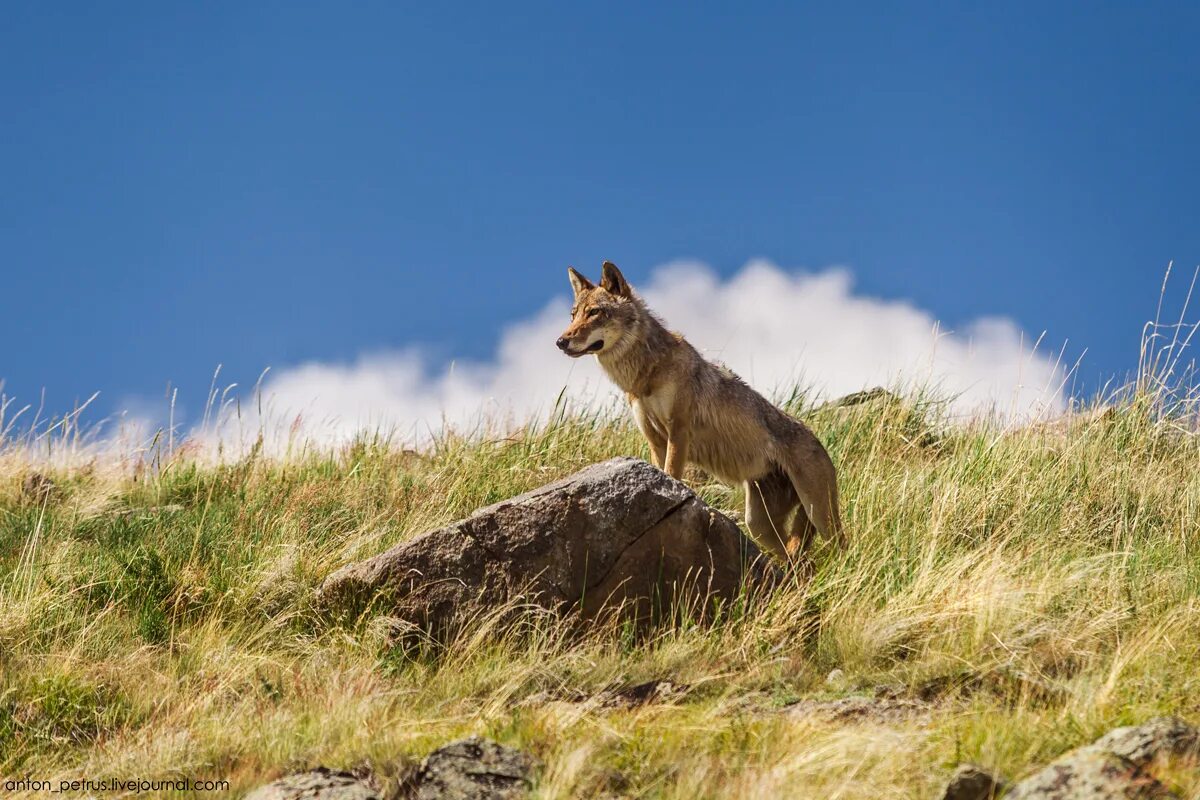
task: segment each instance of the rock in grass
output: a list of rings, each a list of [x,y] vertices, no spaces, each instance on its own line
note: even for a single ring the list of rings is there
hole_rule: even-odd
[[[998,779],[988,772],[973,764],[961,764],[956,769],[949,781],[941,800],[993,800],[1000,797],[1005,788],[1003,782]]]
[[[840,397],[819,406],[814,410],[820,410],[826,408],[844,408],[863,404],[878,400],[888,404],[897,404],[902,402],[900,397],[882,387],[878,386],[870,389],[857,391]]]
[[[1005,800],[1150,800],[1155,797],[1164,800],[1176,797],[1153,777],[1129,760],[1109,751],[1085,747],[1072,752],[1032,776],[1021,781],[1005,796]]]
[[[1141,725],[1115,729],[1091,744],[1068,753],[1038,772],[1015,785],[1005,800],[1073,800],[1085,798],[1123,800],[1177,797],[1145,769],[1159,756],[1195,754],[1199,738],[1197,728],[1173,716],[1153,719]]]
[[[531,787],[535,761],[524,752],[475,736],[446,745],[432,752],[412,774],[401,788],[399,797],[411,800],[518,800],[527,796]],[[246,800],[382,800],[383,794],[352,774],[320,768],[287,776],[257,789],[247,795]]]
[[[1195,752],[1200,744],[1200,730],[1178,717],[1156,717],[1140,725],[1117,728],[1097,740],[1091,747],[1107,750],[1123,757],[1140,766],[1144,766],[1159,755],[1183,755]]]
[[[246,800],[381,800],[381,795],[350,773],[335,771],[320,767],[306,772],[290,775],[260,787],[247,795]]]
[[[826,700],[814,699],[803,699],[789,705],[785,710],[791,715],[801,717],[813,717],[847,723],[894,724],[928,716],[932,707],[926,703],[901,697],[871,697],[852,696]]]
[[[726,517],[707,506],[687,486],[640,459],[616,458],[587,468],[567,478],[482,509],[467,518],[403,543],[370,559],[341,568],[326,580],[317,593],[317,606],[336,615],[355,616],[369,610],[387,613],[401,622],[439,634],[465,620],[499,609],[534,606],[553,611],[579,610],[588,618],[618,607],[640,621],[680,610],[705,613],[715,599],[734,602],[748,581],[752,586],[765,583],[771,568],[756,546]]]
[[[523,752],[474,736],[447,745],[432,752],[425,760],[411,781],[407,795],[418,800],[514,800],[525,797],[530,789],[534,763],[531,757]]]
[[[25,476],[22,483],[22,495],[34,501],[39,502],[45,501],[57,492],[58,486],[53,480],[44,474],[34,471]]]

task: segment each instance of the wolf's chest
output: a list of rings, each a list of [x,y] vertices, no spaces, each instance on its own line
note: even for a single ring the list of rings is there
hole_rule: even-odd
[[[639,398],[643,411],[651,423],[658,429],[664,433],[670,430],[674,410],[675,392],[673,386],[659,387],[656,391]]]

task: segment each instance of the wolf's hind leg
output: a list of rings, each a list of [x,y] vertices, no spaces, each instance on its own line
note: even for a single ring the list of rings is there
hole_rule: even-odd
[[[846,546],[847,542],[841,523],[838,505],[838,493],[835,468],[826,451],[814,439],[811,445],[806,447],[784,467],[800,501],[802,511],[822,535],[842,547]]]
[[[799,503],[789,528],[789,536],[785,546],[790,558],[794,560],[805,558],[808,550],[817,531],[816,527],[808,516],[802,503]]]
[[[791,487],[786,480],[781,481],[772,476],[763,479],[744,482],[746,498],[746,523],[756,542],[762,549],[785,563],[789,562],[787,513],[797,502]]]

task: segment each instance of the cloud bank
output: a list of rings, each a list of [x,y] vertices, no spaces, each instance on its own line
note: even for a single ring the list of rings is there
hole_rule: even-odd
[[[950,412],[959,417],[993,412],[1013,419],[1063,410],[1062,373],[1053,358],[1040,354],[1010,319],[995,317],[977,319],[958,332],[941,330],[932,315],[906,302],[855,295],[851,273],[839,268],[810,273],[787,271],[767,261],[752,261],[727,281],[699,262],[675,262],[659,268],[638,288],[649,305],[709,357],[724,362],[767,396],[784,393],[797,382],[823,396],[833,396],[876,385],[933,385],[952,400]],[[263,431],[272,450],[291,440],[331,446],[348,441],[363,429],[388,431],[398,442],[420,444],[448,424],[459,430],[496,429],[550,413],[561,394],[577,407],[595,407],[614,402],[617,396],[593,358],[568,359],[557,351],[553,342],[567,323],[569,286],[562,275],[563,295],[530,317],[506,327],[492,359],[433,365],[418,347],[363,356],[353,363],[307,363],[274,373],[262,386],[263,410],[230,417],[200,436],[240,447]]]

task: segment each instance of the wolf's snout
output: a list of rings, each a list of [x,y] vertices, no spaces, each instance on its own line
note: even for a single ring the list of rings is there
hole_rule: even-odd
[[[565,337],[561,337],[556,340],[556,346],[561,350],[566,351],[569,345],[569,339]]]

